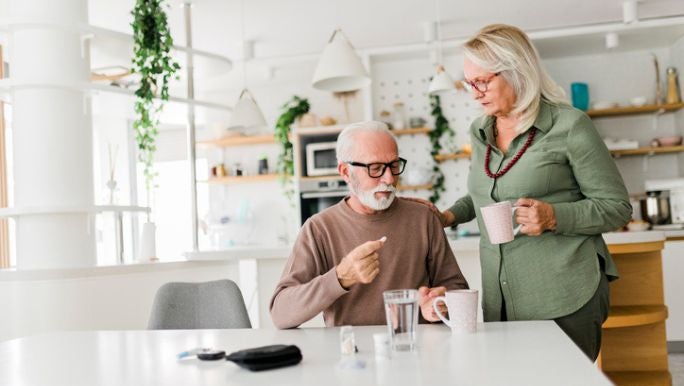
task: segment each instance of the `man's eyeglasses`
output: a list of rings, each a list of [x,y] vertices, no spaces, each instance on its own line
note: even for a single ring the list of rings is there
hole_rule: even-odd
[[[498,73],[494,73],[486,78],[482,79],[477,79],[473,81],[464,80],[462,82],[467,91],[471,92],[475,90],[481,93],[485,93],[488,89],[488,86],[492,79],[501,73],[496,72]]]
[[[398,158],[397,160],[391,162],[385,163],[369,163],[369,164],[357,162],[350,161],[346,161],[347,164],[358,167],[363,167],[367,168],[368,175],[372,178],[380,178],[385,172],[388,166],[392,175],[400,175],[404,170],[407,160],[402,158]]]

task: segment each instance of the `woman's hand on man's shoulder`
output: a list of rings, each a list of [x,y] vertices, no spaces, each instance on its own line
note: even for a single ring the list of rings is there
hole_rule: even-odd
[[[442,212],[431,202],[427,200],[419,198],[413,197],[401,197],[402,199],[419,203],[427,206],[439,219],[442,226],[446,227],[452,224],[455,219],[449,217],[450,212],[446,211]]]

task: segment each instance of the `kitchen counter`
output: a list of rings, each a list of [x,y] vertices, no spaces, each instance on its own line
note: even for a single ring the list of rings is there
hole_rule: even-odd
[[[210,251],[197,251],[185,252],[184,255],[187,260],[201,261],[214,260],[238,260],[261,259],[286,258],[290,255],[293,245],[291,244],[265,245],[260,245],[256,244],[252,245],[235,246],[226,249]]]
[[[185,252],[184,255],[187,260],[192,261],[236,260],[267,259],[276,259],[280,258],[285,259],[289,257],[293,246],[292,244],[268,245],[255,244],[253,245],[247,245],[231,247],[226,249],[210,251],[201,251]],[[461,237],[449,240],[450,245],[455,253],[472,252],[479,252],[479,236],[471,236],[469,237]]]
[[[645,231],[635,232],[632,231],[628,232],[612,232],[604,233],[603,236],[606,244],[628,244],[645,243],[661,241],[665,241],[667,237],[666,232],[663,231]],[[673,231],[666,231],[671,232]]]

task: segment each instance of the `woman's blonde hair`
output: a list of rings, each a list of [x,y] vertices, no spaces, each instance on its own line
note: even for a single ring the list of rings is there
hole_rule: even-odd
[[[464,44],[464,56],[477,65],[493,73],[498,73],[513,87],[516,97],[516,102],[511,113],[521,116],[515,129],[516,133],[520,133],[532,126],[539,112],[541,99],[554,104],[567,104],[567,98],[562,88],[550,78],[542,66],[538,53],[526,34],[517,27],[501,24],[493,24],[483,28],[473,37]]]

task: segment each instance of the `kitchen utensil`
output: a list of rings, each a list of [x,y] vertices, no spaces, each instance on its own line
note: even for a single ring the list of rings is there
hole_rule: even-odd
[[[640,200],[640,205],[642,218],[653,225],[667,224],[671,222],[670,209],[670,204],[669,195],[664,192],[658,191],[647,192],[647,197]]]

